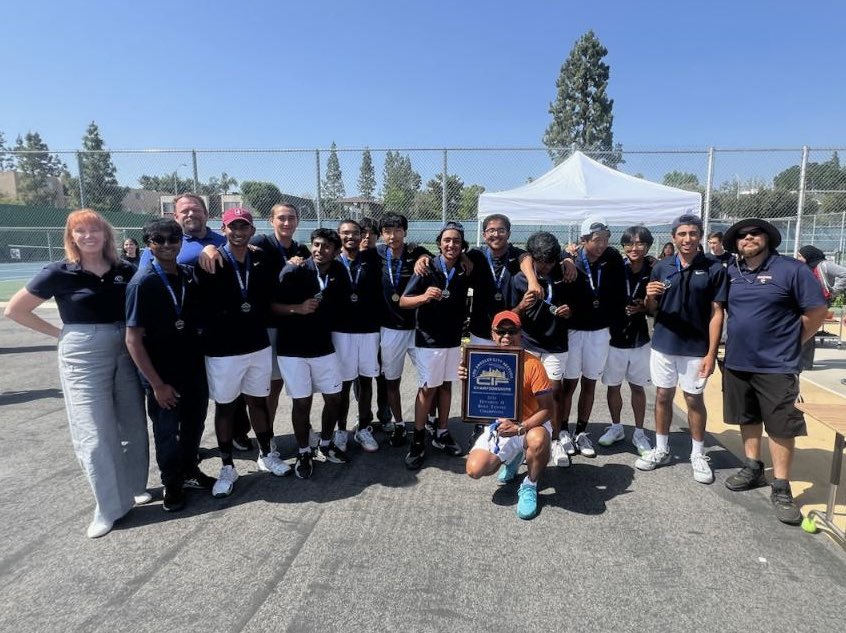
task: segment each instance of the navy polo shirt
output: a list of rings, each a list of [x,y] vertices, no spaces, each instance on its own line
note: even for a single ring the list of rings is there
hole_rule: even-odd
[[[392,257],[393,272],[389,273],[387,255],[388,246],[380,243],[376,248],[382,267],[382,282],[381,325],[389,329],[402,330],[410,330],[415,328],[415,318],[413,310],[404,310],[399,307],[399,303],[392,300],[394,294],[402,296],[412,276],[415,262],[421,255],[431,255],[425,248],[406,245],[401,256],[399,265],[396,259]]]
[[[513,278],[520,272],[520,260],[525,254],[524,250],[510,244],[500,258],[492,257],[490,263],[487,258],[488,247],[472,248],[466,255],[474,266],[470,276],[470,283],[473,290],[473,298],[470,316],[470,332],[479,338],[490,339],[492,319],[499,312],[508,309],[507,303],[511,295],[511,286]],[[499,301],[495,298],[498,291],[503,296]]]
[[[222,247],[227,241],[224,235],[207,229],[206,235],[202,238],[197,238],[187,234],[183,234],[182,239],[182,245],[179,253],[177,257],[177,263],[195,266],[202,251],[206,246],[211,245],[218,247]],[[139,270],[145,269],[151,262],[152,256],[148,248],[144,248],[141,254],[141,259],[138,265]]]
[[[568,319],[551,314],[549,300],[553,306],[569,305],[572,284],[565,284],[560,266],[556,265],[550,275],[550,279],[537,278],[545,293],[543,301],[537,301],[521,315],[522,331],[522,344],[525,349],[538,353],[563,353],[568,351]],[[528,280],[521,271],[513,278],[510,305],[517,306],[528,290]],[[551,297],[548,295],[551,288]]]
[[[341,304],[335,316],[333,331],[345,333],[375,333],[380,331],[380,323],[377,310],[383,300],[381,259],[374,248],[364,251],[359,251],[354,260],[348,260],[349,268],[347,269],[343,260],[339,254],[338,260],[344,268],[349,285],[345,286],[344,295],[340,297]],[[357,301],[351,300],[354,293]]]
[[[581,256],[582,248],[573,260],[577,267],[578,275],[572,286],[570,305],[573,314],[568,323],[570,330],[593,331],[611,327],[614,321],[619,319],[625,304],[625,285],[622,255],[613,248],[608,247],[596,261],[590,264],[590,272],[585,267]],[[597,292],[595,296],[590,277],[593,279],[593,285]],[[596,299],[600,300],[598,306],[593,306]]]
[[[68,324],[94,324],[125,322],[125,300],[127,284],[135,273],[135,266],[119,260],[101,277],[83,269],[81,265],[65,261],[49,263],[26,284],[26,291],[44,300],[55,298],[62,322]]]
[[[748,270],[743,262],[732,263],[728,269],[728,317],[725,365],[732,370],[762,373],[799,373],[801,366],[801,315],[810,309],[826,304],[819,284],[808,267],[798,260],[774,253],[755,271]]]
[[[441,270],[438,256],[430,261],[428,274],[423,277],[414,275],[405,290],[404,296],[418,296],[424,294],[429,287],[448,288],[451,295],[438,301],[431,301],[422,305],[416,309],[415,343],[417,347],[430,348],[451,348],[460,346],[463,327],[467,312],[467,298],[469,287],[469,277],[459,262],[454,268],[455,272],[447,286],[447,278]],[[414,316],[415,310],[405,310]]]
[[[275,234],[268,235],[262,234],[258,234],[251,237],[250,244],[259,247],[267,253],[268,260],[272,266],[276,269],[276,277],[278,275],[290,259],[294,257],[300,257],[307,260],[311,255],[309,248],[305,245],[293,240],[290,247],[286,248],[279,242]]]
[[[668,355],[703,357],[707,354],[709,346],[709,328],[712,302],[726,303],[727,283],[726,270],[720,262],[699,253],[687,268],[677,269],[677,256],[664,258],[655,264],[651,276],[651,281],[669,281],[670,285],[658,299],[658,312],[655,319],[652,348]]]
[[[632,349],[641,347],[650,341],[649,331],[646,312],[641,312],[628,316],[624,308],[620,319],[612,323],[610,345],[616,348],[625,349]],[[631,304],[636,300],[644,301],[646,296],[646,287],[651,277],[652,267],[651,262],[645,259],[639,273],[634,273],[626,260],[624,267],[626,287],[627,304]]]

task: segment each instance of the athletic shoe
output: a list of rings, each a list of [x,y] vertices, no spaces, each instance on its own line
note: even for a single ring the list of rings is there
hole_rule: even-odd
[[[148,503],[152,500],[152,496],[149,492],[145,491],[144,492],[136,495],[134,495],[134,499],[135,505],[143,505]]]
[[[793,498],[789,483],[786,486],[773,483],[771,495],[771,501],[774,507],[776,515],[779,521],[791,525],[799,525],[802,521],[802,515]]]
[[[372,434],[372,427],[368,426],[363,428],[359,428],[354,435],[354,440],[367,452],[374,452],[378,450],[379,446]]]
[[[423,440],[417,441],[412,440],[409,450],[405,458],[405,464],[408,470],[417,470],[421,468],[425,457],[425,443]]]
[[[566,452],[568,456],[574,456],[577,452],[575,445],[568,431],[563,431],[559,433],[559,440],[562,446]]]
[[[283,476],[289,473],[291,469],[291,467],[279,457],[278,453],[272,452],[264,456],[259,456],[257,463],[259,471],[270,472],[276,476]]]
[[[642,429],[636,429],[632,437],[632,443],[635,447],[639,455],[643,456],[652,449],[651,443]]]
[[[312,455],[311,452],[300,452],[297,456],[294,469],[296,477],[302,479],[307,479],[312,475],[313,469]]]
[[[390,423],[392,419],[392,413],[390,407],[386,404],[378,408],[377,413],[377,419],[384,425]]]
[[[194,472],[187,476],[183,483],[183,488],[189,489],[208,490],[212,489],[216,481],[214,478],[197,469]]]
[[[615,443],[625,439],[625,431],[622,424],[613,424],[608,426],[603,434],[598,440],[599,446],[608,447]]]
[[[439,449],[452,456],[460,456],[463,452],[461,448],[455,440],[451,436],[448,431],[440,435],[436,433],[431,442],[432,446]]]
[[[592,458],[596,456],[596,453],[592,443],[589,437],[585,432],[580,432],[576,437],[574,442],[580,454],[585,457]]]
[[[253,449],[252,440],[247,436],[243,436],[239,437],[232,438],[232,444],[235,449],[242,452],[249,451]]]
[[[475,424],[471,435],[468,441],[467,450],[467,454],[472,450],[474,446],[476,441],[481,434],[485,432],[486,426],[482,424]]]
[[[332,440],[336,447],[337,447],[343,451],[347,451],[348,445],[348,431],[339,429],[334,432],[333,440]]]
[[[381,423],[381,428],[383,432],[387,435],[389,435],[394,432],[395,424],[392,420],[388,420],[390,421]]]
[[[516,511],[517,516],[521,519],[526,520],[533,519],[536,515],[538,510],[537,497],[537,491],[536,487],[523,483],[518,490],[518,501]]]
[[[162,507],[165,512],[174,512],[180,510],[184,507],[185,498],[182,486],[164,486],[163,501]]]
[[[401,422],[394,423],[391,423],[391,432],[389,442],[392,447],[399,447],[405,445],[406,441],[406,435],[407,433],[405,424]]]
[[[563,446],[559,440],[553,440],[550,453],[550,465],[562,468],[570,467],[570,458]]]
[[[229,496],[233,489],[234,483],[238,480],[239,476],[234,466],[228,465],[224,465],[221,469],[218,478],[213,487],[212,491],[212,495],[217,498]]]
[[[698,483],[709,484],[714,481],[714,476],[712,470],[709,465],[710,458],[707,455],[701,454],[691,454],[690,459],[694,478]]]
[[[111,522],[100,520],[94,520],[89,526],[86,533],[87,537],[92,539],[102,537],[111,531],[113,527],[113,523]]]
[[[499,471],[497,478],[500,484],[506,484],[514,480],[516,476],[523,459],[523,453],[522,451],[509,462],[502,465]]]
[[[427,415],[427,419],[425,423],[425,427],[426,431],[429,435],[433,435],[436,433],[437,421],[434,416]]]
[[[656,447],[637,459],[635,463],[635,467],[640,470],[649,471],[661,466],[664,466],[670,463],[670,454],[668,450],[662,450]]]
[[[743,491],[767,485],[763,462],[747,458],[743,467],[737,472],[727,478],[725,484],[728,489],[734,491]]]
[[[327,446],[319,445],[317,449],[318,457],[319,461],[328,461],[334,463],[342,464],[348,462],[348,458],[344,450],[342,450],[331,441]],[[324,459],[320,459],[321,456]]]

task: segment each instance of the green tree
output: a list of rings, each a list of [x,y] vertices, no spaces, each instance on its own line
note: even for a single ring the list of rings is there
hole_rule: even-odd
[[[447,219],[456,219],[458,215],[464,187],[464,183],[457,175],[447,174],[447,194],[446,215]],[[430,200],[429,205],[432,210],[441,210],[443,203],[443,188],[442,177],[438,176],[431,179],[427,182],[426,191]]]
[[[0,171],[12,171],[15,165],[14,156],[9,153],[9,148],[6,147],[4,134],[0,130]]]
[[[159,176],[143,175],[139,177],[138,181],[142,189],[159,192],[163,194],[172,194],[193,191],[194,187],[193,179],[179,177],[177,171]]]
[[[479,196],[486,190],[483,186],[476,184],[465,186],[462,190],[457,215],[457,219],[462,220],[476,219],[478,212],[478,202]]]
[[[28,132],[22,139],[19,135],[16,140],[15,150],[17,154],[16,169],[20,175],[19,188],[19,198],[27,204],[37,206],[55,206],[57,198],[57,187],[61,187],[61,183],[55,179],[59,179],[66,168],[63,162],[57,157],[51,154],[47,145],[41,138],[39,132]]]
[[[407,214],[412,210],[415,196],[419,189],[422,181],[420,175],[413,170],[410,159],[407,155],[403,156],[398,152],[388,151],[386,155],[383,176],[383,198],[386,212],[391,212]]]
[[[346,196],[342,173],[338,157],[335,143],[333,142],[330,149],[326,172],[321,188],[321,196],[326,201],[336,201]]]
[[[365,148],[362,154],[362,158],[358,183],[359,196],[366,198],[372,198],[376,187],[376,181],[375,170],[372,161],[371,154],[369,148]]]
[[[665,174],[663,178],[663,184],[667,186],[693,191],[701,191],[701,186],[697,176],[694,173],[684,172],[674,170]]]
[[[82,140],[83,144],[83,150],[80,155],[81,179],[86,206],[102,211],[121,211],[123,199],[128,189],[119,185],[116,176],[116,169],[113,163],[109,152],[105,151],[105,146],[98,127],[92,120]]]
[[[258,181],[243,181],[241,184],[241,192],[244,199],[248,206],[254,210],[260,217],[269,218],[271,214],[272,207],[283,200],[283,195],[277,186],[273,183]]]
[[[613,99],[609,98],[607,92],[610,68],[603,60],[608,52],[591,29],[574,44],[567,59],[562,66],[556,83],[557,91],[556,99],[549,108],[552,119],[542,139],[554,163],[558,164],[570,155],[572,146],[592,154],[603,163],[615,168],[623,162],[621,145],[613,143]]]
[[[836,191],[846,189],[846,172],[840,166],[839,156],[835,150],[830,160],[822,163],[809,162],[806,171],[806,180],[805,185],[807,190]],[[801,171],[800,165],[793,165],[776,175],[773,180],[774,189],[792,191],[797,191],[799,187]]]

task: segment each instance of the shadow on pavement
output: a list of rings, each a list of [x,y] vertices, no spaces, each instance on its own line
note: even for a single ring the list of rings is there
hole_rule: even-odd
[[[0,394],[0,406],[25,403],[49,398],[60,399],[63,397],[62,389],[50,388],[46,389],[24,391],[8,392]]]

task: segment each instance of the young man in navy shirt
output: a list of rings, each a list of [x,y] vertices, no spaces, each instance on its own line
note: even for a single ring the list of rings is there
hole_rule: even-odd
[[[713,482],[713,474],[704,451],[705,430],[707,418],[703,395],[704,388],[715,367],[723,320],[723,305],[726,300],[727,288],[725,268],[717,261],[699,252],[702,235],[702,221],[697,215],[685,214],[674,220],[671,229],[677,254],[659,261],[654,267],[646,291],[646,306],[649,313],[656,316],[650,358],[650,376],[656,388],[655,418],[657,446],[636,460],[635,465],[639,470],[651,470],[670,463],[669,432],[673,414],[673,400],[677,385],[682,388],[688,411],[688,422],[692,439],[690,460],[695,481],[706,484]]]
[[[127,288],[126,304],[127,320],[126,342],[129,352],[142,375],[156,448],[156,456],[164,489],[163,510],[176,511],[184,506],[183,484],[212,490],[215,480],[198,469],[198,453],[208,405],[208,391],[196,313],[197,289],[191,268],[176,263],[182,242],[182,229],[173,219],[154,219],[143,227],[143,240],[152,256],[149,264],[135,275]]]
[[[771,497],[777,519],[788,524],[799,524],[803,518],[793,499],[790,487],[790,473],[796,437],[806,434],[804,417],[794,404],[799,394],[799,374],[801,367],[801,344],[816,334],[825,316],[827,306],[819,285],[807,266],[792,258],[779,255],[776,249],[782,240],[777,228],[763,220],[751,218],[740,221],[729,228],[724,237],[725,249],[739,256],[728,268],[729,285],[727,310],[729,314],[724,376],[724,419],[727,424],[739,424],[746,458],[744,467],[725,481],[730,490],[739,491],[767,485],[761,454],[762,430],[766,427],[774,474]]]

